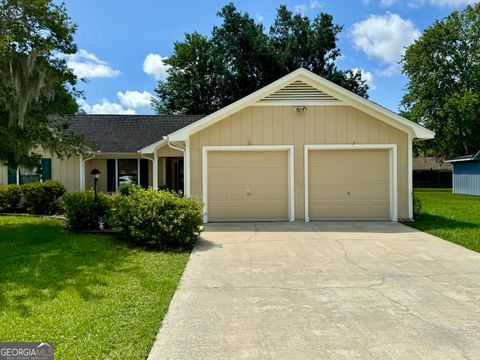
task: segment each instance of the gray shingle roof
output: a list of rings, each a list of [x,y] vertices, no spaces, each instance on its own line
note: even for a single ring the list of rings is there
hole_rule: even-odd
[[[202,118],[204,115],[77,115],[70,119],[70,130],[77,134],[83,135],[86,143],[94,150],[106,153],[135,153],[142,148],[163,139],[163,137]]]
[[[442,159],[440,159],[433,157],[414,157],[412,163],[413,170],[442,170],[451,171],[451,165],[447,163]]]

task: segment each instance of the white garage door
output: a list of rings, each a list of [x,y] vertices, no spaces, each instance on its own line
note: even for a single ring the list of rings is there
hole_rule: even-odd
[[[288,151],[210,151],[208,155],[208,222],[239,221],[288,221]]]
[[[309,180],[309,215],[311,220],[390,220],[389,150],[310,150],[309,155],[309,168],[308,172]]]

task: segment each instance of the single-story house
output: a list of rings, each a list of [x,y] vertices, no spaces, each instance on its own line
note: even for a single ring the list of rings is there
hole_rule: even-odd
[[[446,161],[452,164],[453,168],[453,193],[458,194],[473,195],[480,196],[480,151],[473,155],[462,156]]]
[[[413,157],[413,188],[452,188],[452,166],[443,159],[432,157]]]
[[[116,191],[121,183],[134,182],[155,188],[163,186],[184,191],[185,195],[200,198],[204,203],[204,222],[241,221],[377,220],[395,221],[412,218],[412,142],[416,140],[433,139],[433,132],[304,69],[298,69],[265,87],[207,116],[153,116],[95,115],[77,116],[72,121],[72,130],[82,134],[95,151],[85,156],[75,156],[62,160],[46,154],[46,160],[51,162],[50,177],[65,184],[69,191],[92,188],[93,181],[90,170],[97,167],[104,175],[100,177],[99,186],[102,191]],[[0,182],[14,181],[21,182],[23,172],[4,169],[0,174]]]

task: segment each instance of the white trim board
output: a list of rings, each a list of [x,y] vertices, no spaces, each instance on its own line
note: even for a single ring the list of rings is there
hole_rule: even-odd
[[[288,151],[288,206],[289,222],[295,222],[295,203],[294,196],[295,192],[294,183],[294,145],[272,145],[250,146],[246,146],[202,146],[202,199],[204,204],[203,211],[203,219],[204,223],[208,223],[208,153],[214,151],[257,151],[261,152],[270,151]]]
[[[304,206],[305,222],[310,222],[309,213],[309,150],[355,150],[382,149],[389,150],[389,175],[390,197],[390,217],[391,221],[396,222],[398,221],[398,201],[397,196],[398,192],[397,179],[397,144],[334,144],[330,145],[304,145]]]

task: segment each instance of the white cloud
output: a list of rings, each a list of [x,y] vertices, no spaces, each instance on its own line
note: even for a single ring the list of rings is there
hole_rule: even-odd
[[[114,77],[120,74],[120,71],[112,69],[107,62],[101,60],[94,54],[87,51],[81,48],[76,54],[68,55],[62,55],[60,56],[66,60],[68,66],[72,69],[75,75],[81,78],[110,77]]]
[[[135,91],[131,91],[127,90],[126,92],[117,92],[117,96],[120,101],[122,105],[128,108],[133,108],[146,107],[151,105],[152,94],[146,91],[141,92]]]
[[[263,22],[264,20],[264,15],[263,17],[260,13],[256,13],[256,17],[259,22]]]
[[[471,5],[476,3],[480,1],[477,0],[412,0],[408,2],[408,5],[412,7],[419,7],[426,4],[434,6],[447,7],[458,7],[467,5]]]
[[[308,11],[311,10],[317,9],[322,7],[322,5],[319,1],[315,0],[311,0],[309,3],[305,3],[294,6],[294,11],[303,15]]]
[[[126,108],[122,107],[120,104],[111,102],[106,99],[103,99],[98,103],[91,106],[82,99],[78,99],[77,101],[80,106],[86,113],[93,114],[126,114],[133,115],[137,113],[134,109]]]
[[[380,6],[385,7],[389,7],[393,5],[396,1],[397,0],[380,0]]]
[[[403,19],[399,15],[388,12],[384,15],[372,15],[366,20],[355,23],[350,32],[351,38],[355,47],[363,51],[370,58],[379,59],[382,63],[387,65],[387,69],[383,71],[383,75],[391,75],[399,71],[400,67],[399,62],[405,51],[405,47],[411,44],[414,40],[420,36],[420,32],[410,20]]]
[[[362,79],[366,80],[367,85],[368,85],[370,90],[374,90],[376,87],[374,83],[374,74],[369,71],[367,71],[362,68],[354,68],[351,70],[355,73],[356,72],[360,72],[362,76]]]
[[[167,69],[168,71],[169,66],[164,63],[164,60],[168,57],[163,57],[157,54],[150,53],[146,57],[143,64],[143,71],[149,75],[154,76],[156,80],[165,80],[168,76]]]

